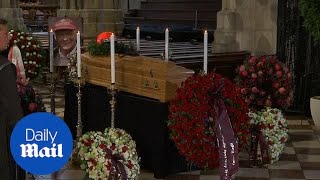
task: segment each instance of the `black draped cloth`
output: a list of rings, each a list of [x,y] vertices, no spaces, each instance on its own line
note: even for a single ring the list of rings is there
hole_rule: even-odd
[[[11,154],[10,147],[10,137],[13,129],[16,123],[23,117],[23,113],[16,85],[16,69],[14,65],[8,63],[8,59],[2,55],[0,55],[0,146],[0,175],[1,179],[10,180],[20,180],[25,179],[25,173],[15,162]]]
[[[155,175],[155,178],[162,178],[169,174],[186,171],[189,169],[183,157],[178,154],[173,142],[169,140],[168,129],[166,123],[168,119],[168,104],[152,99],[124,92],[119,92],[117,95],[116,114],[115,127],[124,129],[131,135],[136,142],[138,154],[141,158],[141,168],[153,171]],[[82,90],[82,111],[83,133],[90,131],[103,131],[106,127],[110,127],[110,123],[111,115],[109,102],[110,98],[106,88],[90,84],[86,84]],[[77,99],[76,94],[78,90],[71,84],[66,84],[65,89],[66,94],[65,101],[65,121],[70,128],[75,139],[76,137],[77,113]]]

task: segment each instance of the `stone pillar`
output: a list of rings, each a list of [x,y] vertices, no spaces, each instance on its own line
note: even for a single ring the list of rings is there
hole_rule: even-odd
[[[270,54],[276,54],[277,32],[277,14],[278,0],[223,0],[222,9],[217,15],[217,28],[215,32],[215,40],[213,43],[213,52],[223,52],[246,51],[250,51],[253,55]]]
[[[113,4],[113,2],[117,3],[119,0],[114,1],[98,0],[70,0],[69,3],[60,4],[61,9],[57,13],[59,17],[83,17],[83,25],[84,37],[90,38],[91,37],[96,37],[100,33],[104,31],[111,31],[117,34],[121,34],[124,26],[123,20],[122,3],[117,4]],[[80,1],[76,3],[82,4],[81,5],[80,9],[74,9],[71,3],[74,3],[76,1]],[[64,1],[62,0],[59,2]]]
[[[141,2],[146,0],[121,0],[123,12],[126,13],[128,13],[130,9],[131,10],[136,9],[140,9],[141,7]]]
[[[18,0],[1,0],[0,7],[0,17],[5,19],[8,20],[10,28],[15,29],[26,30],[26,26],[24,25],[24,21],[22,15],[22,9],[18,7]]]

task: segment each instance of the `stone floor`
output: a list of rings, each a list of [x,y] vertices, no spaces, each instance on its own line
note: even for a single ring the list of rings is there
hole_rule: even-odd
[[[290,138],[284,152],[281,156],[280,161],[266,167],[260,168],[250,168],[244,154],[242,157],[240,163],[240,170],[234,179],[241,180],[305,180],[303,179],[312,180],[320,180],[320,132],[316,131],[312,121],[303,117],[288,117]],[[209,171],[198,171],[184,172],[179,174],[171,175],[164,179],[169,180],[219,180],[218,170],[211,170]],[[84,175],[84,171],[65,168],[58,172],[58,179],[81,180]],[[34,86],[44,98],[45,105],[50,112],[50,99],[48,86],[36,84]],[[61,117],[63,117],[64,103],[63,92],[61,88],[57,91],[56,106],[56,114]],[[153,180],[153,174],[142,170],[139,180]],[[53,179],[51,175],[36,177],[36,179]],[[29,174],[28,179],[29,180],[33,179]]]

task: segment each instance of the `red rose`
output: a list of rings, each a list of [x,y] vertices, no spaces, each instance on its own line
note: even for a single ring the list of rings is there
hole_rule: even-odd
[[[245,77],[248,75],[248,72],[246,71],[242,71],[241,74],[244,78]]]
[[[258,78],[257,77],[257,74],[256,73],[252,73],[251,77],[254,79]]]
[[[256,88],[258,87],[252,87],[251,91],[256,94],[257,93],[260,91]]]
[[[256,57],[253,56],[247,61],[251,64],[255,64],[256,62]]]
[[[250,73],[255,72],[255,68],[254,67],[250,67],[249,70],[249,72],[252,72]]]
[[[282,71],[277,71],[277,73],[276,73],[278,78],[282,77]]]
[[[262,76],[263,75],[263,71],[260,70],[258,73],[259,76]]]
[[[241,65],[239,69],[240,71],[241,72],[245,70],[245,66],[243,65]]]
[[[283,87],[282,86],[279,90],[280,95],[281,94],[284,94],[286,91],[287,90]]]
[[[249,97],[250,100],[254,100],[255,99],[255,95],[251,94]]]
[[[38,106],[37,104],[32,102],[32,104],[31,102],[28,106],[28,110],[31,112],[35,112],[37,110]]]
[[[264,63],[263,62],[259,62],[257,65],[258,68],[263,67]]]
[[[247,89],[246,88],[242,88],[241,91],[242,94],[247,94]]]
[[[275,64],[275,68],[277,71],[281,70],[281,66],[279,64]]]
[[[266,92],[264,91],[260,91],[260,94],[262,97],[266,95]]]
[[[278,84],[280,83],[272,83],[272,87],[276,89],[278,89],[280,85]]]
[[[125,153],[129,148],[127,146],[123,146],[125,147],[122,147],[122,152]]]

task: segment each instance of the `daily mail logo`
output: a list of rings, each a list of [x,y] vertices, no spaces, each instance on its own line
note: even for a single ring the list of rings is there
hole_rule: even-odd
[[[10,142],[11,152],[15,160],[19,166],[28,172],[37,175],[41,175],[50,174],[59,170],[67,163],[71,155],[73,146],[73,141],[71,133],[69,128],[64,121],[57,117],[49,113],[34,113],[24,118],[18,122],[12,133]]]
[[[49,129],[44,129],[42,133],[42,131],[37,131],[33,129],[29,128],[27,128],[25,133],[26,137],[26,142],[35,142],[33,141],[40,142],[51,142],[51,147],[44,147],[39,149],[39,148],[38,144],[34,143],[30,144],[30,143],[26,144],[22,144],[20,145],[21,149],[21,157],[27,158],[25,157],[34,158],[32,157],[39,158],[37,157],[43,158],[47,157],[48,158],[52,157],[54,158],[58,157],[62,158],[63,156],[63,144],[58,144],[54,143],[56,139],[58,133],[56,130],[53,134]]]

